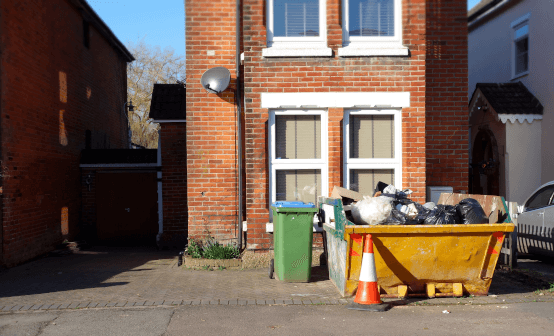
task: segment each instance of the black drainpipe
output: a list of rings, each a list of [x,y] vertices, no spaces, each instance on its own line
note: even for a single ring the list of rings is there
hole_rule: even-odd
[[[238,221],[238,244],[240,249],[242,249],[243,242],[242,241],[243,230],[242,223],[243,212],[242,210],[243,206],[242,187],[242,138],[241,115],[242,106],[241,105],[241,89],[240,70],[241,54],[240,49],[241,33],[240,29],[241,5],[240,6],[241,0],[236,0],[236,88],[235,92],[236,96],[235,99],[237,106],[237,122],[238,144]]]

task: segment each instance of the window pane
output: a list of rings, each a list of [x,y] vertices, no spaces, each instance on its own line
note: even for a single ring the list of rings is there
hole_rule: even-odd
[[[312,202],[317,205],[317,197],[321,195],[321,171],[318,169],[309,169],[305,170],[276,170],[276,201],[295,201]]]
[[[548,186],[536,193],[527,203],[525,207],[529,210],[544,207],[550,204],[550,202],[552,195],[554,191],[554,186]]]
[[[350,147],[350,158],[394,158],[394,117],[389,115],[385,116],[377,115],[351,115],[349,123],[350,129],[350,137],[349,141]]]
[[[527,71],[528,69],[528,38],[524,38],[516,42],[516,68],[515,70],[516,74]]]
[[[394,36],[394,0],[349,0],[349,32],[350,36]]]
[[[394,169],[350,169],[350,184],[349,189],[359,192],[365,195],[373,196],[378,183],[379,181],[389,184],[394,184]]]
[[[274,36],[277,37],[305,37],[304,36],[315,37],[319,36],[319,0],[274,0],[274,6],[273,10],[274,16]]]
[[[275,120],[276,136],[275,134],[276,144],[276,159],[321,159],[321,115],[276,115]]]

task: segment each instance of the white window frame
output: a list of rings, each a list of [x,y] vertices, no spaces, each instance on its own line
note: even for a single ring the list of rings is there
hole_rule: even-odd
[[[317,37],[274,37],[274,18],[273,14],[274,0],[266,0],[267,34],[267,47],[262,50],[263,57],[279,57],[302,56],[332,56],[332,49],[327,47],[326,0],[319,0],[319,29],[320,35]]]
[[[511,23],[512,33],[512,79],[514,79],[529,74],[530,64],[531,66],[530,57],[530,53],[531,49],[530,44],[531,41],[530,36],[530,13],[529,13],[519,18]],[[527,58],[528,62],[527,67],[527,71],[516,73],[517,54],[517,50],[516,43],[524,38],[528,38],[528,47]],[[515,34],[517,30],[521,28],[527,24],[529,30],[527,34],[523,36],[516,39]]]
[[[350,109],[344,111],[343,124],[343,145],[344,149],[343,172],[343,180],[345,188],[350,189],[350,169],[394,169],[395,178],[394,182],[394,186],[399,189],[403,189],[402,166],[402,140],[401,113],[401,109],[378,109],[374,110],[362,109]],[[350,115],[392,115],[394,119],[394,130],[395,134],[394,141],[394,148],[395,158],[377,158],[373,159],[361,158],[350,158]]]
[[[343,48],[339,48],[338,52],[339,56],[407,56],[409,52],[408,48],[402,45],[402,0],[394,0],[394,6],[395,10],[394,15],[394,27],[395,35],[393,36],[372,37],[350,36],[349,31],[349,0],[342,0],[342,7]]]
[[[270,181],[269,185],[270,205],[276,201],[276,170],[290,170],[319,169],[321,172],[321,188],[322,196],[328,196],[328,114],[327,110],[303,110],[299,109],[293,110],[288,109],[286,110],[270,110],[269,117],[269,178]],[[321,119],[321,159],[276,159],[275,138],[275,115],[319,115]]]

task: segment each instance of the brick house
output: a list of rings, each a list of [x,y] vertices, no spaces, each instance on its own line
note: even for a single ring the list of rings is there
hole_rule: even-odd
[[[467,192],[468,181],[467,41],[466,1],[424,0],[186,0],[187,87],[186,123],[171,125],[186,132],[186,145],[179,150],[187,152],[187,220],[189,237],[201,237],[208,233],[221,239],[244,238],[247,249],[263,251],[272,248],[272,235],[266,231],[271,221],[270,204],[277,200],[315,201],[318,195],[329,195],[335,185],[370,193],[379,180],[414,190],[414,200],[425,201],[428,186],[451,186],[455,192]],[[220,94],[209,93],[199,82],[205,70],[220,66],[231,72],[231,86]],[[166,181],[164,176],[164,196],[184,184]],[[162,134],[162,157],[166,145]]]
[[[81,204],[81,179],[79,167],[80,152],[86,148],[128,148],[128,123],[122,110],[127,99],[126,66],[134,58],[84,0],[34,0],[29,1],[3,1],[0,7],[1,74],[0,79],[0,142],[2,175],[0,179],[2,198],[0,242],[0,263],[9,266],[25,261],[51,250],[65,239],[74,239],[78,233]]]

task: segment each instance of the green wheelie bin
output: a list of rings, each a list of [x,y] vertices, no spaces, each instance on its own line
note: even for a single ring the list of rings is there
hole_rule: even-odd
[[[313,231],[313,219],[314,215],[318,210],[313,203],[295,202],[274,202],[271,207],[273,212],[274,234],[274,259],[271,260],[269,270],[269,277],[273,278],[274,274],[278,280],[288,282],[309,282],[311,274]]]

